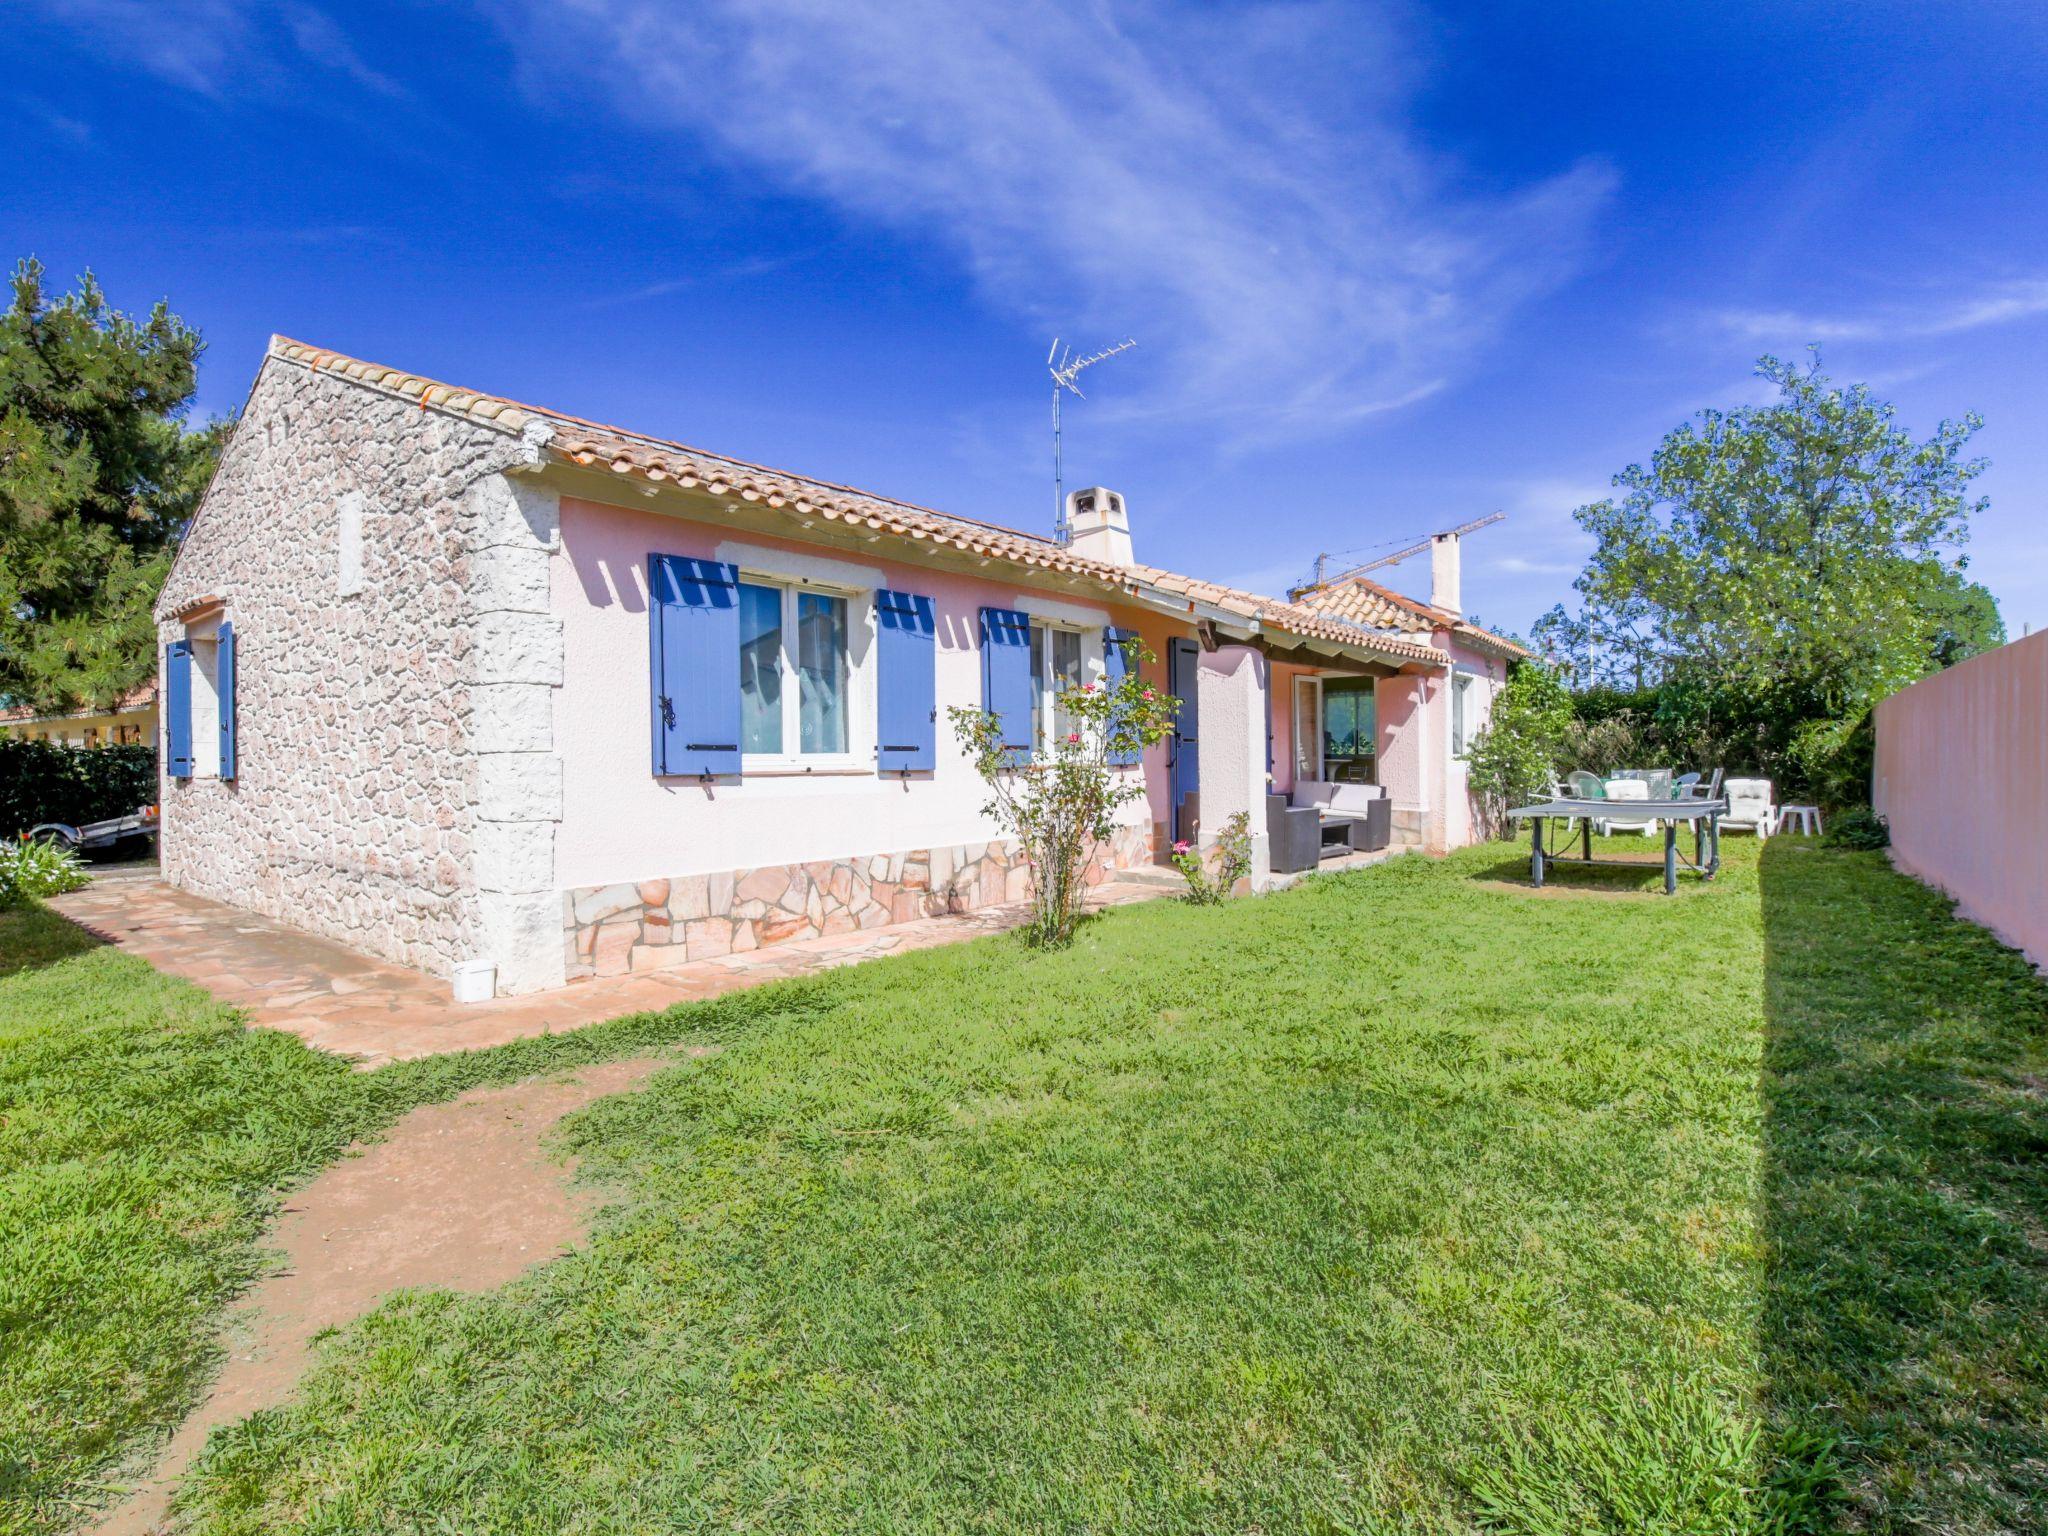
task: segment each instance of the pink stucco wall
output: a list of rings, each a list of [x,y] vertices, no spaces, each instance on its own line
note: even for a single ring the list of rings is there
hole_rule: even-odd
[[[2048,844],[2048,631],[1975,657],[1904,690],[1879,704],[1876,720],[1875,808],[1890,821],[1894,864],[1956,898],[1960,914],[1993,930],[2039,965],[2048,966],[2048,887],[2043,850]]]
[[[1000,835],[981,812],[985,791],[945,721],[945,706],[980,704],[979,609],[988,605],[1017,608],[1098,628],[1113,625],[1138,630],[1147,649],[1163,657],[1171,625],[1159,616],[1067,593],[1050,593],[689,519],[564,497],[551,579],[554,609],[563,624],[564,684],[557,692],[554,740],[562,766],[563,812],[556,843],[556,882],[566,888],[969,843]],[[807,562],[830,562],[849,585],[884,586],[932,595],[938,619],[937,690],[941,709],[937,771],[903,778],[866,772],[762,775],[705,786],[691,780],[655,777],[649,767],[646,560],[650,552],[733,560],[800,576]],[[1149,752],[1143,769],[1149,797],[1125,809],[1123,821],[1138,826],[1165,820],[1164,747]]]

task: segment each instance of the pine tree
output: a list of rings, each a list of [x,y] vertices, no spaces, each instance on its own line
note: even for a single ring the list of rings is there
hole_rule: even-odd
[[[160,301],[141,322],[110,308],[90,271],[71,294],[47,298],[42,265],[30,258],[13,272],[11,305],[0,317],[0,701],[51,711],[110,706],[155,670],[155,632],[150,613],[179,536],[203,493],[229,429],[223,421],[193,430],[184,419],[194,392],[201,338]]]

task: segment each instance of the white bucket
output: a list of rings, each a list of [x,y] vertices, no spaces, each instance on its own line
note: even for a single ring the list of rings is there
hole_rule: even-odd
[[[495,994],[495,964],[486,961],[474,960],[457,964],[452,971],[452,981],[454,1000],[459,1003],[476,1003],[490,1000]]]

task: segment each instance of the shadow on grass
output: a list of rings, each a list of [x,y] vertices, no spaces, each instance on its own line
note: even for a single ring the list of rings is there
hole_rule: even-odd
[[[1761,1231],[1767,1260],[1760,1346],[1777,1481],[1812,1484],[1810,1529],[1971,1532],[2048,1530],[2048,989],[2025,961],[1977,927],[1953,919],[1946,899],[1887,868],[1881,856],[1770,846],[1761,864],[1766,1020]]]
[[[103,942],[57,914],[33,903],[16,908],[0,908],[0,978],[46,967],[102,946]]]
[[[1531,886],[1527,837],[1510,844],[1491,845],[1503,856],[1471,869],[1469,878],[1481,883],[1510,886],[1531,897],[1552,897],[1654,894],[1663,897],[1663,846],[1661,837],[1611,836],[1594,839],[1592,851],[1597,862],[1582,861],[1577,847],[1563,857],[1552,851],[1542,889]],[[1707,885],[1702,876],[1680,865],[1678,896]],[[1681,836],[1680,851],[1684,859],[1694,856],[1691,837]],[[1552,847],[1554,834],[1546,833],[1546,848]]]

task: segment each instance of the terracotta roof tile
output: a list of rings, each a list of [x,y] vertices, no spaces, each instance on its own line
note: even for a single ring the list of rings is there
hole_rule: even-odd
[[[1297,636],[1366,650],[1388,659],[1442,664],[1443,653],[1404,634],[1427,634],[1430,626],[1392,625],[1235,589],[1150,566],[1119,566],[1082,556],[1049,538],[725,456],[495,396],[481,395],[372,365],[283,337],[273,337],[270,355],[315,370],[336,373],[514,433],[538,422],[549,430],[547,449],[565,462],[786,510],[799,517],[862,527],[935,548],[956,550],[982,559],[1073,576],[1136,599],[1164,593]]]
[[[1528,655],[1526,649],[1513,641],[1465,621],[1463,617],[1405,595],[1358,575],[1324,585],[1295,591],[1293,600],[1312,610],[1367,626],[1427,635],[1445,628],[1473,642],[1514,655]]]

